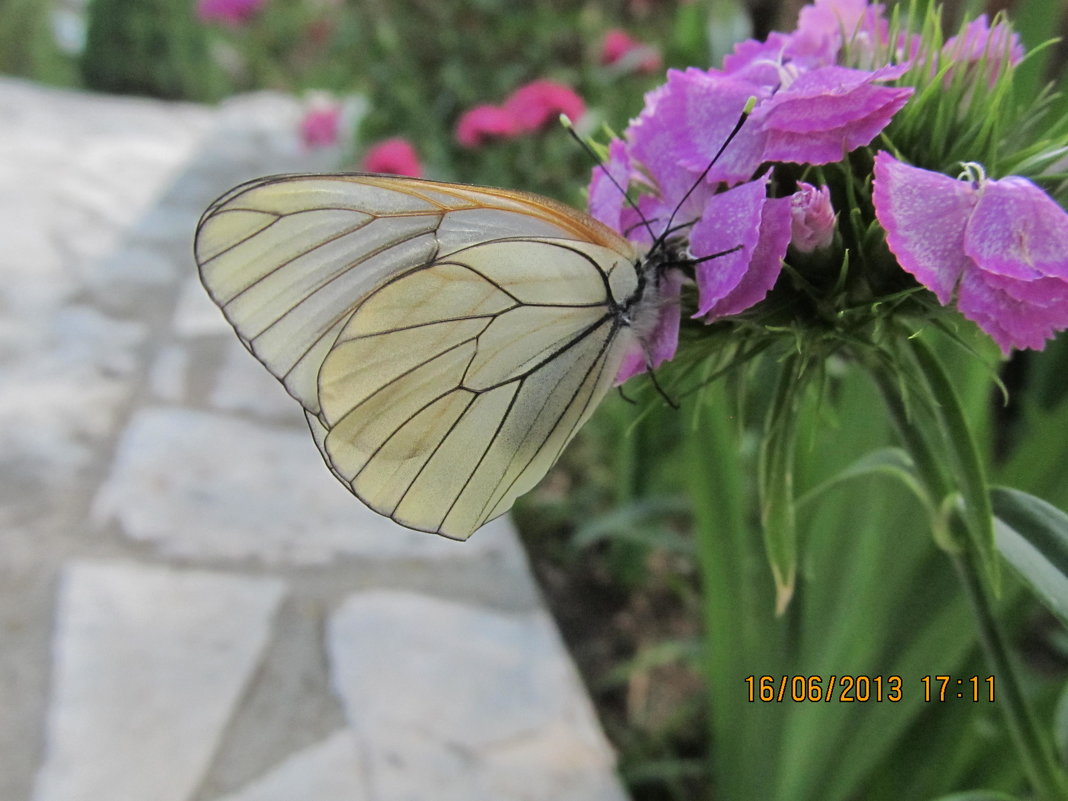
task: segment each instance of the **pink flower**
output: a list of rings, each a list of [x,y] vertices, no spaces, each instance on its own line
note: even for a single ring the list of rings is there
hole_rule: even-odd
[[[816,187],[803,182],[798,182],[798,190],[791,197],[791,213],[792,219],[790,244],[799,252],[811,252],[829,246],[834,238],[836,216],[831,203],[830,192],[828,186]]]
[[[914,93],[911,87],[879,87],[876,82],[896,79],[907,70],[907,65],[881,67],[871,72],[834,66],[822,67],[803,73],[794,81],[758,105],[752,116],[768,135],[763,160],[816,164],[837,162],[855,148],[869,144],[883,129]]]
[[[471,148],[477,147],[495,139],[508,138],[518,134],[519,124],[513,115],[503,108],[487,104],[483,104],[466,111],[458,120],[455,131],[456,140],[461,146]]]
[[[984,58],[1000,71],[1007,56],[1010,66],[1016,66],[1023,60],[1024,50],[1018,34],[1012,32],[1008,25],[1002,21],[990,27],[986,14],[982,14],[965,27],[961,35],[952,37],[946,41],[942,49],[942,56],[955,64],[977,63]]]
[[[199,19],[204,22],[219,22],[232,27],[238,26],[248,21],[259,12],[265,0],[198,0],[196,12]]]
[[[886,231],[887,244],[901,266],[934,293],[943,306],[954,300],[960,312],[987,332],[1007,354],[1013,348],[1042,349],[1054,332],[1068,327],[1068,214],[1036,185],[1015,175],[999,180],[987,180],[975,164],[965,180],[907,165],[880,150],[875,159],[873,198],[877,218]]]
[[[518,88],[504,101],[503,108],[515,119],[520,131],[537,131],[554,122],[561,112],[573,121],[580,119],[585,112],[585,103],[570,87],[548,80],[542,79],[533,81]]]
[[[414,177],[421,177],[422,170],[417,154],[413,146],[406,138],[396,137],[381,141],[369,148],[364,157],[361,168],[369,172],[386,173]]]
[[[708,198],[701,217],[691,229],[690,250],[697,259],[738,248],[724,255],[698,262],[695,271],[698,293],[698,310],[694,317],[703,317],[708,321],[739,313],[762,300],[778,278],[791,234],[791,202],[789,198],[773,199],[766,197],[770,176],[770,172],[754,180]]]
[[[600,64],[608,66],[617,65],[623,68],[640,72],[649,73],[658,71],[661,66],[661,57],[657,50],[634,39],[622,29],[611,29],[605,33],[601,43],[600,54]]]
[[[329,146],[338,143],[342,109],[341,104],[330,100],[321,100],[310,103],[300,123],[300,136],[305,147],[312,148]]]

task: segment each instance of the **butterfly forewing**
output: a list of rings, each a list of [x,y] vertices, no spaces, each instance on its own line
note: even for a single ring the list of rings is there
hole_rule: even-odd
[[[548,199],[502,190],[371,175],[268,177],[233,190],[208,208],[197,230],[196,253],[203,282],[247,346],[304,406],[314,438],[334,474],[368,505],[410,527],[462,538],[505,510],[541,478],[608,388],[633,337],[619,310],[638,289],[636,255],[627,242],[589,217]]]

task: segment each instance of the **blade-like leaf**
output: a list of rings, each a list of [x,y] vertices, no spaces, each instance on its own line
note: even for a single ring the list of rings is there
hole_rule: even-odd
[[[1040,600],[1066,625],[1068,625],[1068,515],[1037,497],[1010,488],[995,488],[991,493],[991,500],[995,515],[995,535],[998,549]]]
[[[830,478],[810,489],[797,499],[795,505],[800,510],[830,489],[851,479],[878,474],[888,475],[899,480],[926,505],[930,507],[930,500],[916,476],[913,462],[907,452],[897,447],[884,447],[869,452]]]

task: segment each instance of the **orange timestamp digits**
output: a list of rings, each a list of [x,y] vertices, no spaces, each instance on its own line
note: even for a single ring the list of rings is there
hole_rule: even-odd
[[[752,702],[840,702],[844,703],[861,702],[899,702],[903,700],[902,679],[896,675],[841,675],[831,674],[826,676],[812,675],[784,675],[778,677],[770,675],[746,676],[744,680],[747,690],[747,701]]]

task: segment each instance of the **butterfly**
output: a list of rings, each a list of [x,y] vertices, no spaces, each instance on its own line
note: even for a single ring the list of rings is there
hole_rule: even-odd
[[[331,472],[365,505],[407,527],[461,540],[506,510],[540,481],[613,384],[625,354],[641,347],[658,319],[658,285],[669,255],[663,236],[644,257],[629,241],[593,218],[553,200],[524,192],[372,174],[296,174],[261,178],[234,188],[211,204],[198,223],[194,248],[202,283],[248,349],[302,406],[315,442]]]

